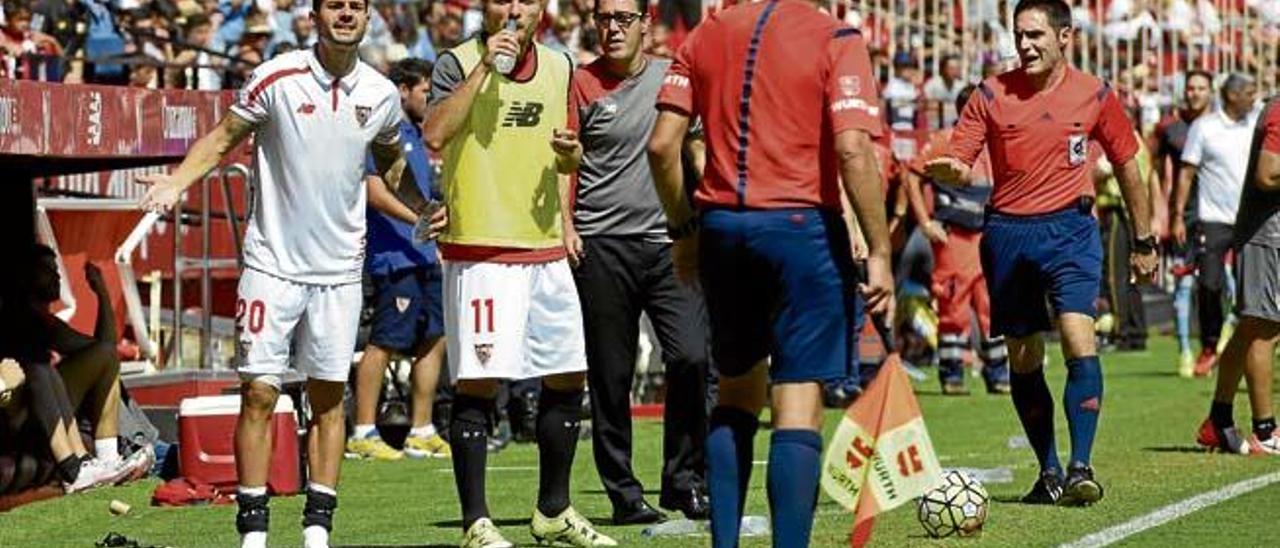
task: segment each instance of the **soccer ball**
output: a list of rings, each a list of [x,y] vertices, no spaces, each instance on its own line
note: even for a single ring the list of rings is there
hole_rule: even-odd
[[[929,536],[935,538],[945,538],[953,535],[968,536],[980,532],[987,516],[988,506],[988,494],[979,482],[971,476],[957,469],[944,472],[943,483],[928,492],[918,500],[917,517]]]

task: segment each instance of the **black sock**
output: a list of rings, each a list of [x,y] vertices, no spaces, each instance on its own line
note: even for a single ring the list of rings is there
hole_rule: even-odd
[[[242,535],[252,532],[267,532],[269,528],[269,495],[265,494],[257,495],[248,495],[242,491],[236,497],[238,508],[236,519],[237,531]]]
[[[302,525],[304,529],[310,526],[317,525],[322,527],[327,531],[332,531],[332,519],[337,506],[337,496],[327,493],[323,493],[313,489],[308,489],[306,493],[306,500],[304,508]]]
[[[493,401],[459,394],[455,397],[449,429],[455,484],[462,508],[463,530],[469,529],[474,522],[489,515],[485,493],[485,473],[487,462],[487,445]]]
[[[539,400],[536,433],[539,452],[539,476],[538,509],[544,516],[553,517],[560,515],[569,505],[569,484],[576,446],[578,441],[581,410],[584,394],[582,389],[567,392],[555,390],[543,386]]]
[[[1062,471],[1057,455],[1054,434],[1054,415],[1053,400],[1045,381],[1043,369],[1030,373],[1022,373],[1012,372],[1010,377],[1012,390],[1011,396],[1024,430],[1040,464],[1041,472],[1051,469]]]
[[[57,472],[61,480],[65,483],[70,484],[75,482],[78,477],[82,463],[82,459],[78,456],[73,454],[57,463]]]
[[[1225,403],[1214,401],[1211,403],[1210,416],[1210,420],[1214,427],[1221,430],[1234,426],[1233,409],[1233,402],[1227,402]]]
[[[1271,438],[1277,427],[1275,418],[1274,416],[1265,418],[1253,420],[1253,432],[1259,441],[1265,441]]]

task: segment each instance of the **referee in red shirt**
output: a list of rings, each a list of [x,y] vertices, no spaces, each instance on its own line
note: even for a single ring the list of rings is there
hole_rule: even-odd
[[[649,161],[668,220],[676,276],[689,284],[700,278],[711,324],[713,358],[721,373],[718,404],[710,415],[706,446],[713,546],[734,547],[752,466],[752,445],[770,379],[773,424],[767,480],[775,546],[808,546],[821,462],[821,382],[845,377],[855,336],[853,328],[860,288],[871,314],[885,313],[893,304],[888,237],[876,158],[871,139],[881,128],[879,104],[866,46],[860,34],[804,0],[774,0],[731,7],[700,24],[685,41],[667,74],[657,102],[660,113],[649,142]],[[680,167],[680,148],[691,117],[704,122],[707,154],[706,169],[689,202]],[[841,214],[841,181],[869,243],[868,280],[858,288],[848,231]]]
[[[1073,36],[1070,7],[1062,0],[1022,0],[1015,9],[1015,37],[1022,68],[985,80],[967,104],[954,131],[951,155],[929,163],[927,169],[934,180],[961,185],[983,147],[990,149],[994,186],[980,254],[991,297],[993,334],[1006,336],[1011,366],[1012,399],[1041,468],[1039,479],[1023,502],[1087,506],[1104,496],[1090,466],[1090,455],[1102,399],[1102,375],[1094,337],[1095,302],[1101,281],[1102,249],[1093,207],[1093,187],[1088,176],[1088,140],[1096,140],[1116,169],[1135,238],[1129,260],[1136,277],[1152,279],[1157,263],[1156,241],[1149,228],[1149,199],[1137,168],[1138,143],[1121,103],[1106,82],[1070,67],[1065,57]],[[1040,334],[1053,326],[1046,306],[1027,306],[1049,300],[1060,331],[1068,375],[1063,397],[1071,440],[1071,455],[1064,478],[1055,447],[1053,401],[1042,371],[1044,344]]]

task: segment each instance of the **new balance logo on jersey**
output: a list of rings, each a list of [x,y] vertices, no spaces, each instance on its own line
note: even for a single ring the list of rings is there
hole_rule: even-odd
[[[540,116],[544,109],[544,104],[536,102],[518,102],[513,102],[506,115],[503,122],[503,127],[533,127],[539,124],[540,120]]]
[[[311,103],[305,103],[300,105],[296,111],[299,114],[308,115],[312,114],[315,110],[315,105]]]

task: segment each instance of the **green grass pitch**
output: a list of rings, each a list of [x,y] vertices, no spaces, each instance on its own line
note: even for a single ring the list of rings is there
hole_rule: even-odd
[[[934,380],[916,385],[924,416],[944,467],[1012,468],[1014,482],[985,485],[993,499],[984,533],[975,538],[935,541],[925,537],[911,506],[897,509],[878,519],[872,544],[883,546],[1048,546],[1070,541],[1176,502],[1245,479],[1280,470],[1280,459],[1208,454],[1194,449],[1195,430],[1207,411],[1213,381],[1206,379],[1187,380],[1176,377],[1174,344],[1167,338],[1154,338],[1148,352],[1104,355],[1105,401],[1094,463],[1107,498],[1092,508],[1031,507],[1013,503],[1034,481],[1035,461],[1029,449],[1009,449],[1008,439],[1022,434],[1008,398],[976,393],[971,397],[943,398]],[[29,505],[0,516],[0,546],[90,546],[112,530],[147,544],[175,546],[235,546],[238,540],[233,527],[234,507],[157,508],[148,506],[155,479],[128,486],[103,489]],[[448,461],[434,460],[392,463],[344,462],[334,546],[451,546],[460,541],[459,514]],[[1270,546],[1280,498],[1280,485],[1272,485],[1126,539],[1123,544],[1146,546]],[[537,487],[535,448],[521,444],[490,458],[488,499],[495,518],[511,540],[522,546],[533,543],[527,527]],[[575,507],[598,524],[605,524],[610,510],[594,469],[589,442],[579,444],[572,493]],[[640,421],[636,426],[636,468],[656,504],[660,461],[661,423]],[[820,498],[812,546],[846,546],[852,516],[824,496]],[[301,546],[301,496],[274,500],[270,545]],[[643,538],[640,527],[602,527],[625,545],[664,547],[709,545],[709,537]],[[749,514],[767,514],[763,465],[756,466],[747,507]],[[1065,370],[1055,348],[1048,379],[1056,398],[1060,395]],[[133,505],[133,512],[121,517],[110,515],[107,505],[115,498]],[[1237,423],[1248,425],[1248,404],[1242,392],[1237,400]],[[1065,422],[1059,411],[1057,423],[1060,453],[1068,450]],[[756,460],[767,459],[768,432],[757,437]],[[768,538],[746,539],[744,546],[769,546]],[[826,423],[829,435],[839,415],[832,411]],[[982,384],[970,378],[972,389]]]

